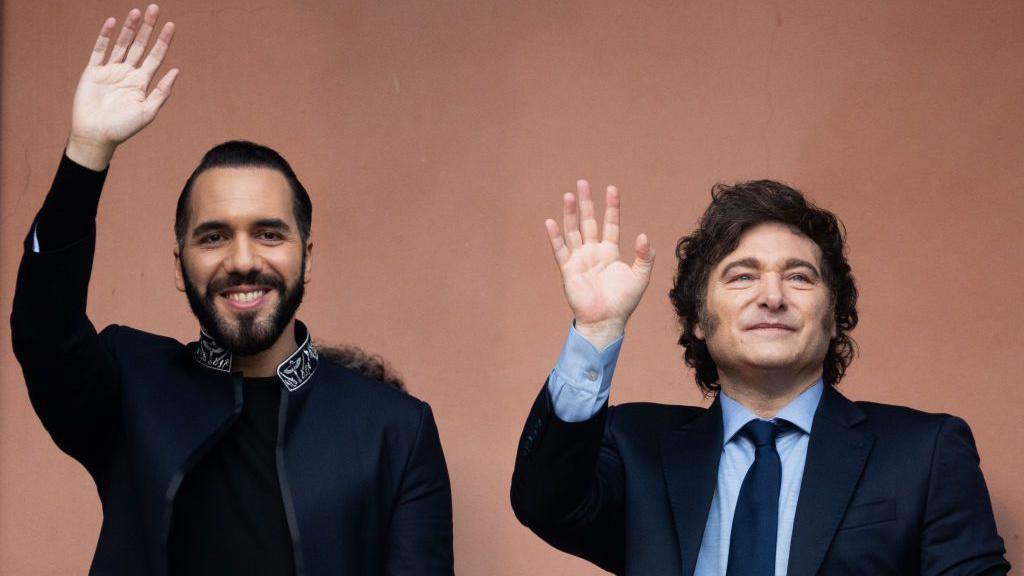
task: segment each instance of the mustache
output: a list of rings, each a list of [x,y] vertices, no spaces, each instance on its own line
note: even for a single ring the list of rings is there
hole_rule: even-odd
[[[225,276],[212,279],[208,284],[207,289],[207,294],[210,295],[216,294],[232,287],[244,285],[259,285],[268,286],[283,293],[286,287],[283,280],[279,276],[256,272],[252,272],[244,274],[231,273]]]

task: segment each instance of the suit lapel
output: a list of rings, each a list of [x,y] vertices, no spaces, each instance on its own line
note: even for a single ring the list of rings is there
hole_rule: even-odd
[[[842,518],[849,504],[874,441],[874,436],[854,428],[866,418],[858,407],[829,386],[826,386],[813,422],[799,498],[795,517],[788,571],[789,576],[812,576],[817,573]]]
[[[723,427],[720,404],[717,399],[709,409],[682,428],[663,434],[661,442],[661,453],[666,482],[680,548],[682,573],[686,575],[693,575],[708,514],[717,483],[717,474],[722,448]]]

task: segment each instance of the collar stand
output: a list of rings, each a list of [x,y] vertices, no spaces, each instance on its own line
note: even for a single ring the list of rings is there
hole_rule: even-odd
[[[277,374],[282,384],[291,392],[298,389],[311,379],[319,362],[319,355],[306,327],[301,322],[295,321],[297,341],[301,342],[296,350],[277,366]],[[194,350],[194,358],[197,363],[209,369],[224,372],[231,372],[233,356],[230,351],[201,329],[199,339]]]

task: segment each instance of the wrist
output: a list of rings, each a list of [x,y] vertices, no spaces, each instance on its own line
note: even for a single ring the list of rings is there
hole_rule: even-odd
[[[104,171],[109,164],[117,145],[110,142],[102,142],[78,136],[72,134],[69,138],[65,152],[68,158],[80,165],[95,171]]]
[[[624,321],[612,320],[600,322],[588,323],[582,322],[577,319],[574,323],[575,328],[577,332],[593,345],[596,350],[602,351],[610,344],[623,336],[625,323]]]

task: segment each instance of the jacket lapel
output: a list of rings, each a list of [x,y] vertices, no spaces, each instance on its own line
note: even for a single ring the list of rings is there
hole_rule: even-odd
[[[831,387],[826,386],[812,426],[802,483],[795,517],[788,571],[789,576],[812,576],[817,573],[842,518],[849,504],[874,441],[874,435],[856,429],[856,425],[867,419],[857,406]]]
[[[708,410],[681,428],[664,434],[661,443],[661,453],[668,492],[680,548],[682,575],[693,575],[705,526],[717,483],[717,475],[722,448],[723,427],[720,404],[717,399]]]

